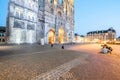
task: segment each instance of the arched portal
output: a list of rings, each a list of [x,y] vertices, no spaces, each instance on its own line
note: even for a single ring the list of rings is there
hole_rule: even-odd
[[[33,39],[34,35],[33,36],[34,32],[33,30],[29,30],[28,33],[27,39],[28,38],[27,42],[29,43],[33,43]]]
[[[66,41],[68,44],[69,40],[69,35],[70,34],[66,33]]]
[[[64,43],[64,29],[62,28],[60,28],[58,34],[59,32],[58,37],[59,44],[60,43]]]
[[[53,30],[49,30],[48,35],[48,43],[50,44],[54,44],[55,42],[55,31]]]
[[[20,44],[21,42],[21,30],[17,29],[19,30],[15,30],[15,34],[16,32],[15,37],[15,43]]]

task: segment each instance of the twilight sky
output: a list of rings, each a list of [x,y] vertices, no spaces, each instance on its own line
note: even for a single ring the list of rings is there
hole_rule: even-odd
[[[109,28],[109,27],[113,27],[116,31],[117,32],[117,36],[120,36],[120,0],[75,0],[75,32],[76,32],[80,34],[86,35],[87,32],[97,30],[102,30],[106,29],[105,30]]]
[[[113,27],[116,31],[117,32],[117,36],[120,36],[120,0],[76,0],[74,1],[75,3],[75,33],[77,33],[81,35],[86,35],[87,32],[97,30],[105,30],[109,28],[109,27]],[[6,24],[7,9],[8,7],[8,0],[0,0],[0,26],[5,26]]]
[[[0,26],[6,26],[6,20],[8,8],[8,0],[0,0]]]

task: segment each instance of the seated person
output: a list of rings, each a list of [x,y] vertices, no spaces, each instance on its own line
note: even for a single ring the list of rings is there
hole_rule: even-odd
[[[103,46],[102,50],[102,54],[103,52],[104,54],[108,53],[108,49],[104,46]]]
[[[105,44],[100,46],[104,47],[102,49],[103,54],[104,53],[111,53],[113,49],[109,46]]]
[[[107,49],[108,49],[108,53],[110,53],[110,55],[113,49],[112,48],[108,46]]]

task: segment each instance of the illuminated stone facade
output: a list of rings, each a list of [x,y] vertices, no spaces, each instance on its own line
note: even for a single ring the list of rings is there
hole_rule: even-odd
[[[44,38],[45,43],[63,43],[72,42],[74,38],[74,0],[39,0],[39,16],[38,14],[39,18],[39,26],[41,26],[41,31],[40,31],[43,35],[42,34],[41,38]]]
[[[93,31],[87,33],[87,37],[91,43],[92,42],[105,43],[115,43],[116,39],[116,31],[112,28],[110,28],[107,30]]]
[[[45,44],[52,43],[57,43],[72,42],[74,35],[74,0],[10,0],[9,3],[8,23],[7,33],[8,37],[8,43],[35,43],[40,42],[41,39],[43,39]]]
[[[22,43],[35,43],[36,41],[36,32],[37,24],[38,18],[37,20],[38,6],[38,1],[36,0],[10,0],[9,2],[9,6],[8,21],[8,26],[7,31],[8,39],[8,43],[19,43],[17,44]]]

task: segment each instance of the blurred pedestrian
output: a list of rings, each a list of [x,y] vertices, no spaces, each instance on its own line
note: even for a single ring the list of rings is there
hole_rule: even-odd
[[[51,44],[51,47],[53,47],[53,44]]]
[[[63,44],[61,48],[64,49],[64,45]]]

